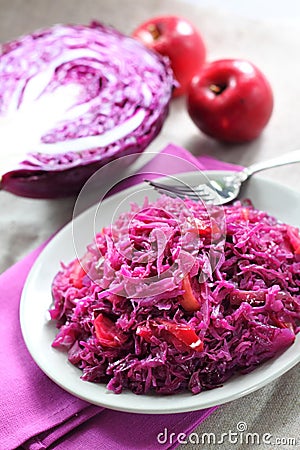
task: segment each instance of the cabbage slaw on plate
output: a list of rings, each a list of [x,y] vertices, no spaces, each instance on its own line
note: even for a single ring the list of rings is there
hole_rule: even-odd
[[[112,225],[101,230],[82,258],[63,265],[53,282],[52,289],[54,303],[50,311],[52,319],[56,321],[59,331],[52,345],[67,350],[69,361],[81,369],[83,380],[107,384],[108,389],[120,394],[125,388],[139,394],[154,392],[161,394],[171,394],[187,390],[195,394],[221,385],[235,373],[246,373],[293,344],[300,322],[300,239],[298,229],[279,222],[267,213],[257,210],[248,202],[223,207],[225,226],[201,203],[162,196],[151,204],[146,199],[142,207],[133,204],[130,211],[122,214]]]

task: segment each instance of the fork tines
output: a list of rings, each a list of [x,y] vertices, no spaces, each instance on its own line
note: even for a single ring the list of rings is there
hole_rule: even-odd
[[[207,202],[213,202],[215,195],[215,191],[205,184],[198,185],[197,187],[193,187],[188,185],[182,185],[170,184],[161,183],[149,180],[143,180],[146,182],[160,193],[168,195],[174,198],[174,197],[183,198],[181,199],[189,198],[197,201],[201,200]]]

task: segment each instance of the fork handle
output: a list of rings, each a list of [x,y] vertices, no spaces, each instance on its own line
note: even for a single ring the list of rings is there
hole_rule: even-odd
[[[255,163],[244,169],[242,172],[245,176],[247,178],[254,174],[255,173],[266,169],[270,169],[279,166],[295,163],[300,162],[300,150],[296,150],[274,158],[268,160]]]

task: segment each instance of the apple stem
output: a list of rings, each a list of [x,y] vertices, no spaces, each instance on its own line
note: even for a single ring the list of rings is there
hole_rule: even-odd
[[[209,88],[214,94],[219,95],[226,89],[226,85],[211,84]]]
[[[161,34],[157,25],[155,24],[149,24],[147,28],[147,29],[152,36],[154,40],[158,40],[161,35]]]

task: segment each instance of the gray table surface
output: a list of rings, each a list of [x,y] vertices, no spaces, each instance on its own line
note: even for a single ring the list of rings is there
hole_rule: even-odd
[[[261,138],[247,145],[231,147],[223,145],[207,138],[198,131],[187,115],[184,99],[179,99],[172,102],[170,114],[160,135],[149,147],[149,151],[157,151],[170,142],[182,145],[195,155],[208,154],[221,160],[246,165],[296,149],[300,142],[300,20],[290,20],[277,14],[275,18],[247,17],[217,9],[215,0],[211,6],[207,2],[160,0],[122,0],[88,0],[84,2],[68,0],[0,0],[0,41],[6,41],[35,29],[61,22],[88,23],[92,18],[111,24],[128,33],[142,20],[161,13],[176,13],[191,19],[202,32],[207,44],[209,60],[231,57],[240,57],[248,59],[257,64],[267,75],[273,87],[275,99],[275,108],[270,122]],[[202,433],[216,433],[218,439],[222,433],[236,432],[239,421],[245,423],[249,432],[258,433],[261,437],[266,433],[273,436],[273,444],[248,445],[226,441],[219,444],[207,444],[207,448],[233,449],[256,448],[276,449],[297,448],[292,439],[298,439],[298,449],[300,444],[299,427],[300,412],[299,403],[299,364],[280,378],[254,393],[224,405],[212,414],[196,431],[201,439]],[[18,197],[2,191],[0,195],[0,231],[1,235],[0,260],[0,272],[5,270],[41,243],[60,227],[71,219],[75,198],[57,200],[34,200]],[[296,190],[300,190],[299,176],[300,166],[295,165],[275,169],[265,173],[266,177],[279,181]],[[186,449],[201,448],[188,443],[181,446]]]

